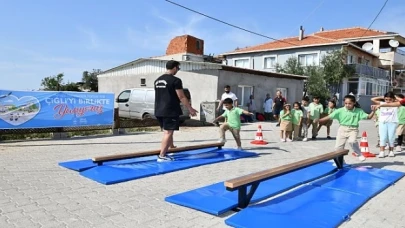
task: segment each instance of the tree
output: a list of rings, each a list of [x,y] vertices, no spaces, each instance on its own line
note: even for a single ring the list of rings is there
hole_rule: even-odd
[[[276,64],[276,71],[282,73],[300,75],[304,75],[304,68],[300,63],[296,57],[292,56],[288,58],[284,65],[285,66],[282,66],[278,64]]]
[[[59,91],[62,89],[60,88],[63,82],[64,73],[59,73],[58,75],[50,76],[44,78],[41,82],[41,86],[43,86],[44,90],[49,91]]]
[[[308,77],[307,83],[307,87],[308,93],[312,96],[317,96],[320,98],[321,102],[325,100],[330,96],[330,92],[326,85],[326,81],[323,75],[324,73],[322,69],[322,68],[315,66],[307,66],[305,69],[305,73]]]
[[[65,85],[63,81],[64,75],[63,73],[59,73],[59,74],[52,76],[45,77],[41,82],[41,86],[43,86],[44,90],[47,91],[74,91],[79,92],[81,91],[76,83],[70,82],[69,82],[66,84]]]
[[[94,92],[98,92],[98,80],[97,76],[102,72],[100,69],[93,69],[93,71],[92,72],[84,71],[82,77],[82,81],[84,84],[84,88]]]
[[[326,82],[326,86],[327,86],[331,89],[333,94],[338,92],[344,78],[347,78],[355,74],[355,67],[352,65],[345,64],[345,57],[348,54],[344,51],[336,50],[331,52],[327,55],[323,57],[321,61],[321,65],[323,69],[323,74]]]

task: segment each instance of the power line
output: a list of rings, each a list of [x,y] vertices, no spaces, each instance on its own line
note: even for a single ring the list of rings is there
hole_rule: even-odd
[[[297,46],[296,44],[281,40],[270,37],[253,31],[237,26],[224,21],[213,17],[197,11],[189,8],[187,7],[171,1],[169,0],[164,0],[174,5],[178,6],[187,10],[203,16],[216,21],[232,27],[239,29],[252,34],[259,36],[276,41],[277,41],[290,44],[296,46]]]
[[[304,24],[303,23],[307,20],[321,7],[325,1],[326,0],[322,0],[316,7],[311,13],[310,11],[310,13],[302,22],[301,20],[300,26]],[[290,32],[293,33],[293,32],[294,31]]]
[[[385,2],[378,13],[373,20],[361,37],[363,37],[366,33],[371,27],[376,20],[379,16],[382,11],[385,7],[388,1],[388,0],[385,1]]]

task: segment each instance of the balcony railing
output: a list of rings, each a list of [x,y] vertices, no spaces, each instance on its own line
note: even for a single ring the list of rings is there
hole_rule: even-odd
[[[365,65],[361,64],[350,64],[348,65],[353,65],[355,68],[355,72],[359,75],[367,76],[375,78],[384,79],[388,79],[389,77],[389,71],[378,68]]]

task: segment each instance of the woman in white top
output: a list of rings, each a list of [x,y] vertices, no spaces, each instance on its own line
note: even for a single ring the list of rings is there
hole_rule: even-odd
[[[398,111],[398,107],[380,107],[379,122],[380,146],[380,152],[378,156],[379,158],[383,158],[386,156],[384,151],[387,141],[389,148],[389,152],[388,156],[393,157],[395,156],[394,151],[393,153],[396,129],[398,124],[398,117],[397,115]],[[387,103],[391,103],[395,101],[395,94],[392,92],[388,92],[383,96],[371,98],[372,102],[377,105],[381,105]]]

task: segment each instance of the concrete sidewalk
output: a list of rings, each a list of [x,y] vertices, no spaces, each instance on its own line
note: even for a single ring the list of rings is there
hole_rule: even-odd
[[[72,160],[84,159],[99,155],[133,152],[160,147],[161,132],[147,132],[129,135],[79,138],[63,140],[41,140],[17,142],[1,142],[0,149],[0,228],[17,227],[87,227],[227,227],[223,221],[233,213],[220,217],[216,217],[193,210],[164,202],[166,196],[258,171],[278,166],[333,151],[334,140],[326,140],[326,127],[321,130],[318,141],[282,143],[279,139],[279,130],[274,123],[262,123],[264,139],[271,143],[264,146],[255,146],[248,143],[254,139],[258,124],[243,125],[241,134],[244,148],[260,153],[259,157],[208,165],[108,186],[102,185],[81,176],[76,172],[58,166],[58,162]],[[375,228],[405,227],[405,214],[403,210],[405,203],[405,178],[368,202],[353,215],[350,221],[344,223],[341,227],[360,227]],[[182,146],[214,142],[218,139],[218,127],[205,127],[201,128],[183,128],[175,136],[175,145]],[[375,167],[396,170],[405,172],[405,151],[392,158],[371,158],[361,164]],[[359,130],[368,132],[370,149],[373,153],[378,150],[375,146],[377,138],[376,130],[372,121],[363,121]],[[226,148],[236,146],[229,132]],[[349,163],[360,163],[357,159],[350,155],[345,159]],[[335,136],[338,126],[336,122],[332,125],[332,137]]]

